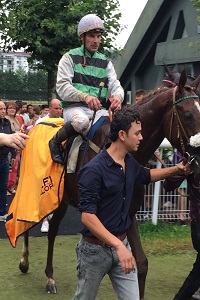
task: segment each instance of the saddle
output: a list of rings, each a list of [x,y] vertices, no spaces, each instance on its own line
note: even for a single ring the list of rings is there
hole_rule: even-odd
[[[99,147],[95,145],[92,141],[92,139],[97,129],[104,121],[106,117],[107,116],[98,116],[94,121],[94,122],[92,126],[87,133],[85,137],[82,136],[84,135],[80,135],[74,138],[72,142],[66,147],[66,151],[69,153],[65,155],[68,157],[67,162],[67,173],[75,173],[76,169],[79,152],[80,151],[88,151],[90,147],[91,148],[97,153],[100,151]],[[70,142],[68,139],[67,144]]]

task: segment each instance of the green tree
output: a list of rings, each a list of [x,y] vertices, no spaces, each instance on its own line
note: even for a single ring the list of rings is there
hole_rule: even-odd
[[[198,17],[198,21],[200,24],[200,0],[191,0],[193,4],[197,9]]]
[[[122,14],[118,11],[119,5],[119,0],[88,0],[84,1],[76,0],[2,0],[0,3],[0,24],[1,38],[3,42],[3,46],[4,50],[15,50],[23,48],[27,52],[32,54],[29,60],[33,65],[37,60],[36,69],[43,69],[48,72],[48,90],[50,99],[55,84],[55,80],[58,62],[63,54],[70,49],[79,46],[80,42],[77,33],[77,24],[81,17],[88,13],[95,13],[101,17],[104,21],[106,31],[103,39],[101,51],[105,48],[108,52],[112,46],[112,52],[117,50],[112,45],[116,36],[120,31],[121,27],[118,21]]]
[[[26,72],[22,69],[18,69],[16,72],[10,71],[3,72],[5,71],[1,70],[0,73],[0,83],[1,81],[0,90],[0,98],[8,100],[40,100],[47,101],[48,97],[47,96],[47,73],[41,70],[34,72]]]

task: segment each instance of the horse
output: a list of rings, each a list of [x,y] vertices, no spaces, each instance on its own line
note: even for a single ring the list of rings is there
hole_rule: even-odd
[[[178,84],[180,77],[181,74],[178,71],[177,66],[173,67],[175,68],[171,70],[170,68],[166,66],[165,69],[165,73],[166,73],[162,81],[164,85],[165,86],[172,87]],[[196,77],[189,75],[187,75],[187,80],[186,84],[190,85],[195,81]],[[198,86],[196,90],[196,93],[199,97],[200,99],[200,86]]]
[[[188,147],[190,137],[200,133],[200,111],[199,100],[194,91],[199,84],[200,78],[193,83],[192,86],[185,86],[187,78],[185,71],[181,75],[178,85],[172,89],[164,87],[151,92],[140,102],[131,105],[131,107],[139,112],[141,117],[143,140],[138,151],[133,154],[140,164],[145,166],[152,155],[159,146],[165,137],[169,140],[173,147],[177,148],[180,153],[184,154]],[[57,288],[56,283],[53,277],[53,252],[55,239],[59,229],[59,225],[66,212],[71,202],[79,203],[79,192],[77,186],[77,173],[82,165],[94,157],[99,150],[103,148],[107,140],[110,128],[110,121],[107,116],[105,120],[96,131],[92,140],[92,144],[97,146],[79,152],[77,168],[74,174],[65,173],[65,181],[64,194],[62,200],[54,213],[49,225],[48,240],[48,248],[45,272],[47,279],[46,289],[48,293],[57,293]],[[130,212],[132,223],[128,231],[128,237],[131,247],[133,255],[135,258],[138,271],[138,277],[140,293],[140,299],[144,298],[145,283],[148,266],[148,261],[142,247],[138,230],[136,218],[135,214],[143,202],[144,190],[142,186],[137,186],[134,190]],[[29,266],[29,262],[28,257],[29,253],[28,248],[28,230],[24,235],[22,254],[19,267],[22,273],[27,273]],[[99,149],[95,152],[95,148]]]

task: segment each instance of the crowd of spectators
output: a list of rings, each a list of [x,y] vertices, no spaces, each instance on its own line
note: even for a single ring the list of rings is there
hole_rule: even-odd
[[[60,102],[58,99],[52,99],[48,105],[44,105],[38,106],[21,101],[5,101],[7,102],[0,101],[2,105],[1,110],[0,120],[3,125],[0,127],[2,128],[1,132],[2,134],[7,133],[22,132],[27,134],[31,129],[34,126],[40,122],[48,118],[62,117],[62,108],[59,106]],[[6,168],[2,168],[1,172],[1,176],[4,180],[1,185],[0,190],[0,199],[4,197],[4,201],[0,201],[0,221],[5,221],[7,215],[5,209],[6,202],[5,204],[6,197],[13,196],[16,192],[18,181],[20,168],[21,154],[22,150],[18,150],[4,146],[5,147],[0,147],[2,151],[6,149],[5,155],[0,150],[0,158],[2,164],[6,163]],[[48,232],[48,226],[46,226],[45,230],[40,229],[43,232]]]

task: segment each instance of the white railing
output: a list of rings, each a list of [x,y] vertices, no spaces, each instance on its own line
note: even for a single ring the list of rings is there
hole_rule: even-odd
[[[189,220],[189,205],[187,197],[187,188],[183,189],[181,188],[177,189],[173,192],[166,193],[163,187],[163,181],[158,181],[158,182],[150,184],[146,189],[143,205],[141,207],[136,216],[138,221],[152,221],[152,223],[157,224],[158,220],[161,220],[169,222],[175,222],[183,220]],[[163,149],[173,150],[172,147],[166,139],[160,146],[158,150],[159,155],[163,160]],[[161,168],[161,162],[157,161],[153,163],[149,163],[149,166],[152,167]],[[169,163],[169,161],[165,162],[166,166],[174,165],[176,162]]]

